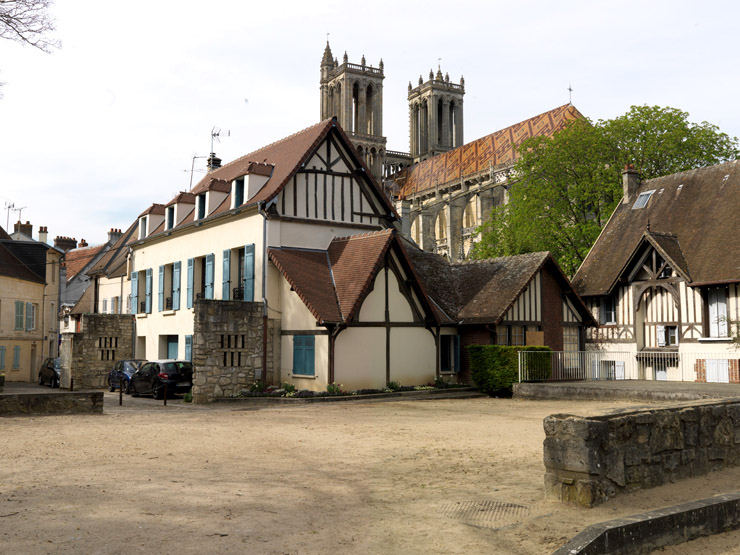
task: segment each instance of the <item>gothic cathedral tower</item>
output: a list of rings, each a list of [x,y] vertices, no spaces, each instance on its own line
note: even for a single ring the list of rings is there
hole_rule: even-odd
[[[448,74],[443,75],[439,67],[436,77],[431,69],[428,81],[423,82],[421,75],[416,89],[409,82],[408,97],[410,120],[410,151],[414,164],[433,156],[450,150],[463,144],[463,113],[464,77],[460,78],[460,84],[451,83]]]
[[[387,141],[382,132],[382,85],[384,78],[382,58],[377,69],[366,65],[364,54],[359,65],[349,63],[346,51],[341,66],[333,56],[328,41],[327,42],[321,64],[321,120],[336,116],[339,123],[350,138],[376,179],[380,182]]]

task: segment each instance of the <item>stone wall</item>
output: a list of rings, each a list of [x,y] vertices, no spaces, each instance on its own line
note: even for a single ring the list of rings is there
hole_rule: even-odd
[[[279,347],[280,329],[278,320],[267,320],[267,372],[263,372],[263,304],[238,301],[199,300],[195,304],[194,332],[192,350],[194,370],[193,401],[197,403],[206,403],[220,398],[233,397],[257,381],[264,381],[267,385],[280,383],[279,366]]]
[[[107,388],[107,376],[116,360],[133,358],[134,318],[130,315],[102,314],[84,314],[81,318],[81,324],[79,333],[63,333],[60,353],[62,370],[61,387],[70,388],[70,378],[74,379],[74,390]]]
[[[0,394],[0,416],[42,415],[103,413],[104,393],[99,391],[71,392],[61,392],[54,390],[54,392],[10,394]]]
[[[569,415],[551,415],[544,420],[546,438],[544,442],[545,482],[547,496],[588,507],[599,504],[618,494],[644,489],[740,464],[740,401],[719,401],[705,404],[686,404],[666,409],[650,410],[588,418]]]

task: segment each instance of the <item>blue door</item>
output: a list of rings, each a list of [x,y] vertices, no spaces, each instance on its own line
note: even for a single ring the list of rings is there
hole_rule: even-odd
[[[167,358],[172,359],[178,359],[178,335],[168,335],[167,338]]]

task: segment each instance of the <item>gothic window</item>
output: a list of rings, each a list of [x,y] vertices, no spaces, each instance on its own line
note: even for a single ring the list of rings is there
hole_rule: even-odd
[[[366,109],[366,124],[364,130],[362,131],[369,135],[374,135],[374,116],[373,89],[372,85],[367,86],[365,103]]]
[[[439,212],[436,222],[435,228],[437,241],[441,241],[445,240],[447,236],[446,232],[447,224],[445,211],[444,209]]]
[[[361,127],[359,123],[359,106],[360,102],[359,95],[359,88],[358,83],[354,83],[352,91],[352,118],[351,127],[350,131],[355,132],[360,132]]]
[[[443,136],[444,106],[443,100],[439,98],[437,105],[437,118],[436,141],[435,141],[438,145],[442,145],[446,143]]]
[[[456,136],[457,138],[457,132],[456,125],[457,127],[456,109],[456,105],[454,101],[452,101],[449,106],[449,126],[451,141],[450,145],[454,148],[458,146]]]
[[[414,242],[421,248],[423,248],[422,242],[421,223],[421,216],[417,216],[413,221],[411,225],[411,237]]]
[[[477,226],[477,196],[471,197],[466,206],[463,219],[464,224],[463,227],[466,228],[472,228]]]

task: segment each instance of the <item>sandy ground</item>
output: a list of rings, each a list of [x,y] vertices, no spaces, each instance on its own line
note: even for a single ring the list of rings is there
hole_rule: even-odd
[[[445,554],[458,553],[544,554],[552,552],[589,524],[740,489],[740,468],[620,497],[592,510],[569,507],[543,498],[542,419],[552,413],[592,414],[630,403],[546,402],[488,399],[319,404],[256,410],[234,410],[234,406],[205,409],[171,401],[167,408],[151,399],[127,399],[124,408],[116,407],[117,396],[106,394],[106,415],[2,418],[0,429],[0,554],[254,553],[258,554],[395,553]],[[664,553],[738,553],[740,531],[668,549]]]

